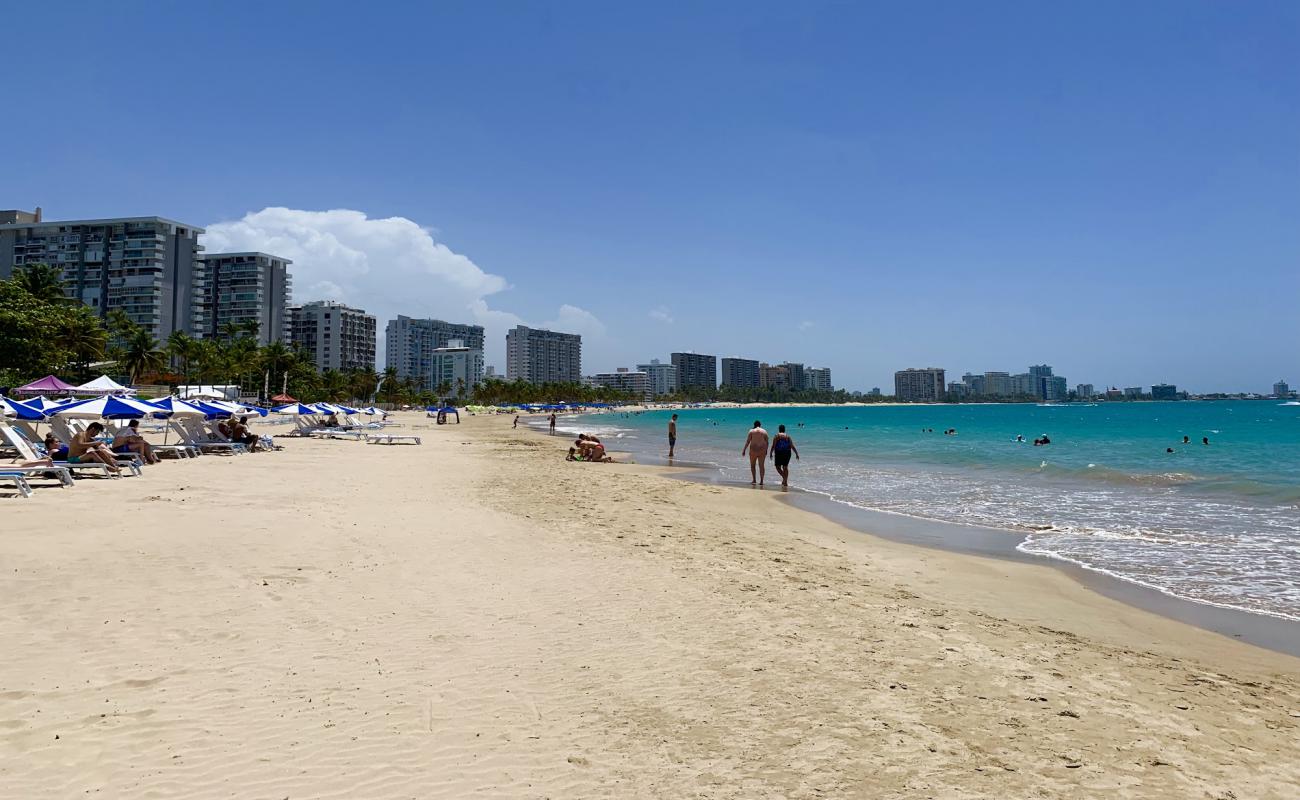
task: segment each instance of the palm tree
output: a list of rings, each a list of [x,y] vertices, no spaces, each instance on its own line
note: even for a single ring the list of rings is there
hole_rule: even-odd
[[[178,330],[170,334],[166,343],[166,349],[170,357],[180,362],[184,383],[190,386],[190,363],[196,351],[196,340],[183,330]]]
[[[15,270],[11,278],[34,297],[48,303],[61,303],[67,301],[64,291],[63,273],[61,269],[44,263],[33,263]]]
[[[62,319],[60,327],[55,333],[55,338],[59,346],[69,353],[78,373],[84,373],[90,362],[100,359],[104,356],[107,343],[107,332],[98,319],[87,308],[76,308],[80,312]]]
[[[143,329],[139,329],[125,342],[122,365],[128,371],[130,384],[135,384],[145,374],[163,369],[167,363],[167,356],[151,333]]]

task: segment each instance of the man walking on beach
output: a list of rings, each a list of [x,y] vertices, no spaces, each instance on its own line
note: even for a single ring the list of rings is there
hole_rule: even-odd
[[[554,435],[556,427],[556,415],[553,411],[549,417],[549,434]]]
[[[677,434],[677,424],[678,414],[674,413],[671,417],[668,427],[668,433],[669,449],[668,458],[671,459],[674,457],[675,445]]]
[[[742,457],[748,452],[751,472],[751,484],[763,485],[765,474],[765,464],[769,441],[769,436],[766,430],[761,427],[761,421],[755,420],[753,427],[747,436],[745,444],[742,450]]]
[[[789,473],[789,465],[791,452],[798,461],[799,455],[792,438],[786,432],[786,428],[783,424],[778,426],[778,432],[772,443],[772,455],[776,469],[782,478],[782,487],[788,487]]]

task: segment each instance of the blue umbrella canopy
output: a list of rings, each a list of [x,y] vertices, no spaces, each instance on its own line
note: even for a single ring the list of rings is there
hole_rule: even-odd
[[[291,403],[272,408],[273,413],[295,415],[317,415],[323,412],[313,407],[300,403]]]
[[[206,412],[196,404],[173,397],[167,397],[150,403],[158,407],[162,410],[161,416],[170,416],[178,414],[192,416],[208,416]]]
[[[159,407],[143,401],[127,397],[105,396],[97,398],[64,405],[50,412],[50,416],[86,419],[136,419],[151,416],[160,413]]]
[[[34,421],[40,421],[45,419],[46,415],[39,410],[23,402],[0,397],[0,415],[15,417],[21,420]]]

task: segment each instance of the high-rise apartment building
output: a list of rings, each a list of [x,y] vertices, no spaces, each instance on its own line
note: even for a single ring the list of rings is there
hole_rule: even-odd
[[[683,390],[695,388],[702,388],[711,390],[717,388],[717,365],[715,356],[692,353],[677,352],[671,354],[672,364],[677,367],[679,387]]]
[[[787,362],[783,362],[781,366],[785,367],[789,371],[790,387],[793,390],[802,390],[808,388],[806,381],[805,368],[802,363]]]
[[[911,368],[895,372],[895,398],[901,402],[937,402],[943,398],[945,391],[945,371],[941,368]]]
[[[565,382],[576,383],[582,381],[581,358],[581,335],[531,328],[520,325],[507,332],[507,379],[512,380],[522,380],[535,384]]]
[[[781,390],[788,390],[792,388],[790,372],[788,367],[784,365],[770,365],[766,363],[760,363],[759,367],[760,379],[760,387]]]
[[[652,391],[648,374],[641,371],[632,371],[626,368],[617,368],[615,372],[609,373],[598,373],[589,378],[592,384],[613,389],[646,401],[652,399]]]
[[[401,315],[386,324],[386,367],[396,369],[398,377],[404,380],[415,380],[424,390],[431,390],[440,382],[434,378],[434,353],[440,348],[449,347],[452,341],[460,341],[463,347],[482,352],[485,347],[485,332],[482,326],[447,322],[435,319],[416,319]]]
[[[256,323],[258,327],[257,340],[264,345],[276,341],[286,342],[289,337],[289,322],[287,313],[291,292],[291,277],[288,271],[289,259],[260,252],[211,254],[203,255],[204,269],[200,300],[205,312],[203,338],[224,338],[228,326]]]
[[[653,396],[669,395],[674,394],[678,391],[677,367],[672,364],[663,364],[657,359],[651,359],[649,363],[637,365],[636,370],[646,373]]]
[[[314,301],[289,307],[291,344],[295,347],[305,349],[312,355],[318,370],[375,369],[376,321],[374,316],[334,301]]]
[[[1289,396],[1291,391],[1287,382],[1283,379],[1279,379],[1272,387],[1273,392],[1273,396],[1280,398],[1284,398]]]
[[[723,357],[721,361],[721,385],[739,388],[760,388],[760,361],[740,358],[731,358]]]
[[[1178,391],[1176,385],[1166,384],[1159,384],[1151,386],[1151,395],[1153,400],[1174,400],[1178,399]]]
[[[430,371],[427,375],[430,389],[452,394],[461,397],[473,390],[484,379],[484,354],[481,347],[473,347],[463,340],[454,339],[447,342],[446,346],[435,348],[431,354]]]
[[[1094,385],[1089,383],[1081,383],[1076,386],[1075,393],[1078,398],[1084,400],[1092,399],[1096,394]]]
[[[160,217],[141,217],[60,221],[43,221],[37,213],[10,211],[0,217],[10,221],[0,225],[0,279],[11,278],[14,268],[43,262],[62,270],[65,296],[84,303],[102,317],[118,309],[160,341],[178,330],[201,336],[207,328],[202,305],[203,265],[198,237],[204,229]]]
[[[804,372],[805,386],[808,390],[824,392],[829,392],[833,390],[830,368],[806,368]]]

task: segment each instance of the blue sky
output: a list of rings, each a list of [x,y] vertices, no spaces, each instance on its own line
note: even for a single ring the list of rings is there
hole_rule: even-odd
[[[895,368],[936,365],[956,374],[1050,363],[1073,382],[1131,385],[1168,381],[1196,390],[1265,389],[1280,376],[1300,384],[1300,7],[1292,2],[762,4],[484,3],[133,3],[110,15],[96,5],[47,2],[6,7],[6,104],[0,208],[43,206],[49,219],[154,213],[210,227],[254,215],[245,225],[214,228],[229,246],[269,241],[294,250],[297,299],[332,293],[377,313],[483,319],[493,340],[487,359],[501,367],[505,325],[566,323],[583,332],[589,373],[683,350],[831,366],[837,386],[890,387]],[[311,213],[333,209],[361,212],[344,222]],[[377,223],[399,216],[429,230],[436,247],[416,227]]]

